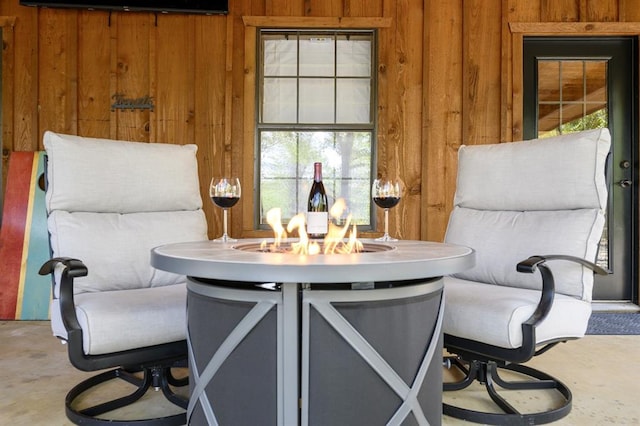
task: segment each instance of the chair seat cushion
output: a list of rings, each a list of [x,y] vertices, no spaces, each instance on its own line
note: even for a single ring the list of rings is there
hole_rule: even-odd
[[[75,299],[77,316],[83,332],[83,349],[85,354],[94,355],[109,353],[183,340],[186,338],[186,283],[182,283],[168,286],[76,294]],[[66,338],[66,332],[59,317],[60,310],[52,308],[52,325],[55,335]],[[52,302],[58,304],[57,299]]]
[[[507,348],[519,348],[522,344],[522,333],[521,324],[533,314],[540,298],[540,291],[529,289],[491,285],[452,277],[445,277],[445,286],[444,333],[462,338],[480,341],[492,345]],[[570,296],[556,294],[551,311],[547,317],[536,329],[536,343],[539,344],[557,339],[579,338],[584,336],[591,312],[590,303]]]

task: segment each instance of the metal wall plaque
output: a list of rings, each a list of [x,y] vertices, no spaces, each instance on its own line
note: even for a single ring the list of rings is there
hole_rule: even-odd
[[[146,95],[138,98],[127,98],[125,94],[120,93],[116,93],[111,97],[114,101],[111,106],[111,110],[113,111],[117,109],[126,110],[148,110],[153,111],[154,109],[153,99],[150,95]]]

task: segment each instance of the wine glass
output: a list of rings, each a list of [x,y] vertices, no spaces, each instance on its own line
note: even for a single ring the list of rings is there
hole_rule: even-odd
[[[223,235],[213,241],[228,242],[233,242],[238,240],[229,237],[227,231],[227,213],[228,209],[234,206],[239,200],[241,196],[241,188],[239,178],[235,177],[215,177],[211,180],[209,193],[213,203],[223,209]]]
[[[375,239],[375,241],[397,241],[397,239],[390,236],[388,232],[388,214],[389,210],[398,204],[403,194],[404,186],[403,182],[399,179],[378,178],[374,180],[372,187],[372,199],[377,206],[384,209],[384,233],[382,237]]]

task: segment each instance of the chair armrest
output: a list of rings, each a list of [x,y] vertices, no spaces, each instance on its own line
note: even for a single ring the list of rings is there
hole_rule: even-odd
[[[549,260],[563,260],[578,263],[592,270],[596,273],[605,276],[608,272],[594,263],[575,256],[563,255],[544,255],[546,256],[535,255],[517,264],[516,268],[518,272],[527,273],[533,273],[539,269],[542,276],[542,292],[541,297],[536,309],[530,318],[523,323],[523,331],[526,326],[534,327],[546,317],[550,310],[553,303],[555,292],[555,284],[553,275],[550,269],[545,263]]]
[[[59,300],[62,320],[66,330],[70,335],[74,330],[81,332],[81,328],[77,319],[75,308],[73,286],[74,288],[74,278],[79,277],[87,276],[88,272],[87,268],[81,260],[65,257],[59,257],[50,259],[42,265],[39,271],[40,275],[54,274],[57,265],[62,263],[65,267],[61,274],[59,286]],[[55,287],[55,276],[53,280]]]
[[[582,264],[582,265],[591,269],[596,273],[600,275],[608,275],[607,271],[594,263],[575,256],[563,255],[547,255],[543,256],[535,255],[537,256],[532,256],[525,260],[518,263],[517,266],[517,271],[524,273],[534,273],[538,266],[544,263],[548,260],[564,260]]]

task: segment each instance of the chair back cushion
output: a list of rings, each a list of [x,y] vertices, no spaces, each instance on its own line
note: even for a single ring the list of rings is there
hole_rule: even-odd
[[[89,272],[88,276],[75,279],[74,293],[156,287],[170,285],[185,280],[181,276],[157,270],[150,266],[150,249],[163,244],[207,239],[207,226],[200,195],[195,145],[177,145],[157,143],[139,143],[80,137],[46,132],[44,142],[48,157],[47,175],[48,181],[46,199],[51,247],[54,257],[64,256],[78,258],[84,262]]]
[[[607,201],[607,190],[604,173],[611,138],[606,128],[549,138],[492,145],[464,146],[460,148],[457,189],[446,235],[446,242],[465,245],[476,249],[476,266],[455,276],[462,279],[512,287],[540,288],[541,282],[538,274],[524,274],[516,272],[516,264],[533,255],[568,254],[594,261],[605,221],[604,212]],[[569,262],[553,262],[553,268],[557,292],[590,301],[593,285],[593,274],[579,265]]]
[[[55,210],[97,212],[129,213],[155,211],[195,210],[203,207],[199,190],[198,169],[195,155],[198,146],[192,144],[186,145],[130,142],[65,135],[47,131],[44,136],[44,144],[48,158],[47,174],[49,183],[46,196],[46,204],[48,212]]]
[[[542,210],[569,210],[587,208],[605,209],[607,201],[607,189],[604,172],[610,145],[610,135],[608,129],[598,129],[547,138],[509,143],[467,146],[460,146],[457,183],[454,205],[481,210],[504,210],[519,211]]]

